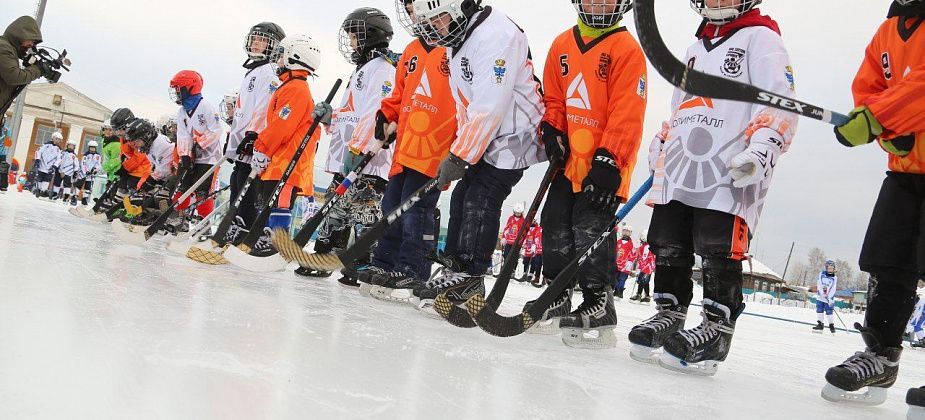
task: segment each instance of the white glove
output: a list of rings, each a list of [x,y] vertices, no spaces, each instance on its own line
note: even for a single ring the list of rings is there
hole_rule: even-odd
[[[266,155],[258,150],[254,150],[253,155],[251,161],[251,165],[252,169],[256,171],[258,176],[262,174],[268,167],[270,163],[271,159]]]
[[[662,122],[662,128],[658,134],[653,138],[649,146],[648,160],[650,172],[654,172],[656,168],[658,159],[664,144],[669,134],[670,127],[667,122]]]
[[[726,165],[733,180],[733,187],[742,188],[759,183],[770,178],[782,152],[783,142],[781,135],[771,128],[762,128],[755,132],[751,137],[749,146],[742,152],[734,156]]]

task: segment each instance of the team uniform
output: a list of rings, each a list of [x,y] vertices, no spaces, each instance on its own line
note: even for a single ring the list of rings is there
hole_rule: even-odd
[[[150,150],[147,155],[152,165],[152,172],[150,178],[161,184],[175,173],[177,161],[176,146],[165,134],[158,134],[153,143]]]
[[[62,198],[66,203],[70,201],[72,190],[74,186],[74,179],[79,170],[80,160],[73,149],[67,148],[59,156],[55,164],[58,169],[58,172],[54,182],[54,190],[55,198]],[[73,143],[69,143],[69,147],[71,145],[77,146]]]
[[[86,206],[92,192],[93,178],[95,175],[103,171],[101,155],[95,151],[87,151],[81,159],[79,170],[77,176],[77,187],[81,192],[81,204]]]
[[[33,164],[37,167],[37,179],[39,196],[51,196],[50,184],[53,180],[56,171],[54,167],[62,152],[60,148],[51,140],[47,140],[36,152],[34,157],[35,161]]]
[[[522,212],[518,215],[515,211],[507,220],[504,227],[501,232],[502,246],[502,255],[505,259],[512,248],[517,237],[524,220]]]
[[[921,26],[925,18],[925,2],[904,0],[893,2],[886,21],[881,25],[868,46],[852,87],[855,103],[859,107],[851,116],[865,119],[865,125],[874,120],[883,128],[881,133],[864,132],[863,144],[876,140],[888,153],[888,170],[875,205],[861,250],[859,264],[861,270],[870,273],[868,303],[864,325],[861,330],[866,349],[827,371],[823,398],[836,401],[859,401],[869,404],[880,404],[886,399],[887,389],[894,384],[898,374],[902,335],[913,309],[918,282],[925,270],[925,252],[920,233],[923,221],[922,205],[925,200],[925,29]],[[925,418],[925,389],[911,389],[907,395],[911,418]],[[850,123],[836,129],[837,138],[842,142],[843,130],[852,127]],[[866,387],[868,392],[859,396],[852,393]]]
[[[906,330],[907,332],[912,334],[910,341],[913,341],[913,347],[925,347],[925,299],[921,299],[921,297],[917,296],[915,305]]]
[[[635,253],[636,259],[636,266],[638,271],[636,280],[637,286],[637,293],[629,299],[635,301],[639,301],[645,303],[650,301],[650,282],[652,274],[655,270],[656,262],[656,258],[649,245],[644,239],[641,239],[640,244],[636,249]]]
[[[177,136],[176,149],[180,158],[189,157],[192,164],[180,181],[179,187],[175,199],[188,189],[216,163],[222,159],[222,140],[225,136],[220,117],[214,107],[200,97],[198,103],[190,106],[185,105],[180,107],[177,114]],[[207,180],[199,185],[195,192],[196,201],[211,193],[218,174],[216,170],[211,182]],[[199,215],[204,217],[211,213],[214,207],[214,199],[209,199],[198,206],[196,210]],[[192,195],[186,201],[178,206],[178,210],[184,210],[191,203]]]
[[[833,315],[835,300],[835,296],[837,289],[837,275],[824,270],[821,271],[817,280],[816,306],[817,320],[817,324],[814,328],[814,331],[822,331],[824,327],[823,322],[823,315],[827,316],[828,324],[832,333],[835,332],[834,320]]]
[[[617,273],[616,280],[613,285],[616,299],[622,299],[625,289],[625,283],[635,269],[635,265],[636,257],[635,252],[636,248],[634,243],[629,235],[624,235],[616,242],[616,261]]]
[[[524,240],[523,250],[524,280],[531,279],[535,284],[540,284],[542,265],[542,256],[543,252],[542,241],[542,229],[538,224],[534,222]]]
[[[629,335],[640,358],[653,357],[652,349],[664,346],[664,352],[658,360],[662,366],[688,373],[711,375],[728,354],[737,317],[744,309],[742,293],[742,264],[750,239],[755,233],[759,216],[779,157],[789,147],[797,126],[797,116],[762,105],[692,96],[676,88],[672,101],[672,116],[650,145],[650,169],[654,170],[654,181],[648,202],[654,209],[647,238],[656,257],[655,299],[659,306],[659,314],[634,328]],[[793,71],[776,22],[753,8],[730,22],[720,25],[705,22],[698,34],[699,40],[688,49],[684,61],[695,70],[753,85],[786,98],[795,96]],[[704,320],[697,328],[681,331],[693,295],[692,270],[695,252],[703,258]],[[741,159],[753,159],[755,171],[746,177],[739,175]]]

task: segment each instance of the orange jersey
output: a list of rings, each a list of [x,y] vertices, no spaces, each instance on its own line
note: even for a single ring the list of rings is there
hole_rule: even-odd
[[[889,170],[899,172],[925,174],[925,24],[925,17],[890,17],[883,23],[866,50],[865,58],[855,79],[852,88],[856,104],[867,106],[884,128],[883,139],[888,140],[909,135],[915,136],[915,144],[911,152],[905,157],[889,154]]]
[[[270,99],[266,116],[266,127],[259,135],[254,148],[270,157],[270,165],[261,176],[261,180],[280,180],[313,121],[314,102],[306,79],[307,71],[295,71],[290,73],[284,73],[280,78],[282,83]],[[314,157],[321,131],[316,129],[304,150],[294,170],[285,184],[300,189],[304,193],[312,193],[313,186]]]
[[[128,142],[123,141],[121,145],[121,153],[125,158],[122,162],[122,166],[131,176],[146,179],[150,174],[152,169],[150,161],[146,154],[140,152],[128,144]]]
[[[638,43],[624,27],[595,39],[582,37],[577,26],[557,36],[549,50],[544,71],[544,81],[546,113],[543,120],[567,134],[571,154],[565,166],[565,175],[572,183],[574,192],[580,191],[582,182],[590,169],[592,159],[597,148],[604,148],[612,154],[621,172],[622,181],[618,195],[625,200],[629,195],[630,182],[642,136],[647,94],[646,60]]]
[[[390,121],[398,121],[397,139],[390,176],[401,172],[403,166],[434,178],[441,162],[447,155],[457,130],[456,117],[456,105],[449,87],[449,65],[445,48],[428,46],[416,38],[406,47],[398,64],[396,75],[395,88],[391,96],[382,101],[381,110]]]

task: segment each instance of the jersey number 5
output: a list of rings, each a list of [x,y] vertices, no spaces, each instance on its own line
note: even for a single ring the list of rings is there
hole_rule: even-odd
[[[559,62],[561,70],[561,74],[563,77],[569,75],[568,54],[564,54],[559,57]]]

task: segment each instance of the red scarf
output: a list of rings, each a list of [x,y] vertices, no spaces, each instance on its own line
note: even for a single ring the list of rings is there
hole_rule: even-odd
[[[759,9],[754,9],[740,16],[736,19],[722,25],[717,25],[709,23],[705,20],[698,33],[698,39],[710,39],[724,37],[732,32],[742,28],[756,26],[762,26],[767,27],[779,34],[781,33],[777,22],[772,19],[768,16],[761,14]]]

